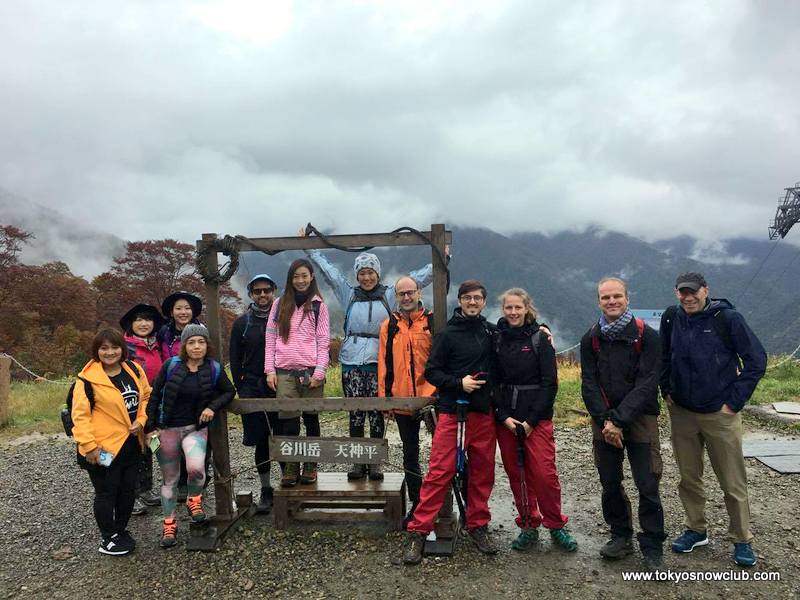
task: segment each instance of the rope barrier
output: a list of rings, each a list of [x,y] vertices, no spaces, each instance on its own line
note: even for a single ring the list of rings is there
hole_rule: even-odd
[[[6,353],[0,353],[0,357],[10,358],[16,365],[24,371],[32,376],[38,381],[42,381],[54,384],[61,385],[71,385],[71,381],[65,380],[50,380],[42,376],[38,375],[26,367],[21,363],[14,357]]]

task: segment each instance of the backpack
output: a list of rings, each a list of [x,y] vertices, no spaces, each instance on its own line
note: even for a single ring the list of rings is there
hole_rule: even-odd
[[[385,358],[386,370],[385,381],[384,379],[386,397],[391,397],[394,378],[393,349],[393,341],[396,335],[399,331],[398,321],[394,313],[390,312],[387,336]],[[424,331],[429,331],[433,336],[433,314],[430,310],[425,313],[427,321],[427,327],[423,328]]]
[[[90,404],[90,411],[93,411],[95,404],[94,394],[92,384],[87,380],[77,375],[76,381],[72,383],[68,391],[65,401],[65,405],[61,410],[61,418],[65,433],[69,437],[73,437],[73,431],[74,423],[72,419],[72,413],[74,393],[75,386],[78,380],[82,381],[84,385],[84,392]],[[124,362],[137,376],[141,376],[141,372],[138,365],[129,359]]]
[[[643,320],[638,318],[634,318],[637,329],[637,338],[633,341],[634,350],[637,355],[642,353],[645,324]],[[600,347],[599,326],[596,322],[592,329],[591,342],[592,351],[596,355],[600,352]]]
[[[541,341],[542,333],[540,329],[537,329],[530,337],[531,349],[535,356],[538,362],[539,354],[538,346]],[[500,351],[501,336],[499,331],[494,333],[495,343],[495,355],[499,355]]]

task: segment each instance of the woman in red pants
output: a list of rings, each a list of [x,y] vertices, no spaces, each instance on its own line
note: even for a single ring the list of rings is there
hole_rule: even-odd
[[[511,545],[514,550],[527,550],[538,542],[538,527],[542,524],[550,530],[551,540],[565,550],[571,552],[577,550],[577,543],[566,528],[567,518],[561,511],[561,490],[556,468],[552,416],[557,387],[557,371],[555,351],[536,319],[537,313],[528,293],[520,288],[511,288],[500,296],[503,314],[498,323],[498,332],[495,345],[499,383],[495,399],[495,416],[497,423],[497,438],[505,470],[508,476],[519,515],[516,520],[521,532]],[[520,457],[519,448],[525,450]]]

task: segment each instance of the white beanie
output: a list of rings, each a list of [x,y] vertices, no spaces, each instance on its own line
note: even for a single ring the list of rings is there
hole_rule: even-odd
[[[375,254],[364,252],[357,256],[354,263],[354,272],[357,277],[360,270],[367,268],[374,270],[380,278],[381,272],[381,265],[379,259]]]

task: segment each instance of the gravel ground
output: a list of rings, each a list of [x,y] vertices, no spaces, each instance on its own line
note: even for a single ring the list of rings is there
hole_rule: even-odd
[[[524,598],[543,595],[569,598],[714,597],[800,597],[800,513],[800,476],[780,476],[752,459],[747,462],[758,565],[745,573],[780,573],[781,582],[623,582],[622,572],[641,568],[638,555],[610,565],[599,558],[598,550],[608,535],[600,509],[600,487],[591,456],[589,428],[557,428],[557,439],[564,508],[580,549],[571,555],[550,546],[549,536],[531,553],[516,553],[508,548],[515,534],[511,494],[498,457],[497,481],[491,500],[493,516],[491,528],[502,549],[496,557],[483,557],[467,541],[460,541],[455,556],[448,558],[427,558],[417,567],[404,567],[400,562],[403,534],[385,534],[380,527],[308,524],[277,532],[269,515],[247,519],[217,553],[185,552],[184,541],[189,529],[185,514],[181,515],[178,547],[167,551],[159,549],[160,518],[153,508],[147,516],[132,517],[130,528],[140,547],[128,557],[108,557],[97,553],[98,534],[91,513],[91,488],[87,476],[74,465],[74,445],[62,435],[23,437],[6,444],[0,454],[0,517],[5,535],[0,540],[0,597],[39,598],[175,598],[213,596],[217,598],[261,597],[326,598]],[[711,544],[688,555],[667,554],[664,568],[677,572],[702,571],[742,573],[731,561],[731,545],[724,538],[727,520],[721,493],[713,480],[708,508]],[[682,512],[676,489],[677,477],[667,432],[662,430],[662,449],[665,466],[662,493],[670,538],[682,530]],[[251,465],[251,452],[239,445],[240,431],[230,430],[233,470]],[[258,489],[256,473],[248,470],[238,476],[235,489]],[[401,463],[395,426],[390,427],[392,463]],[[344,422],[323,424],[323,435],[343,434]],[[748,436],[770,438],[778,436],[752,424]],[[628,475],[626,486],[630,493],[633,484]],[[430,440],[425,434],[426,457]]]

